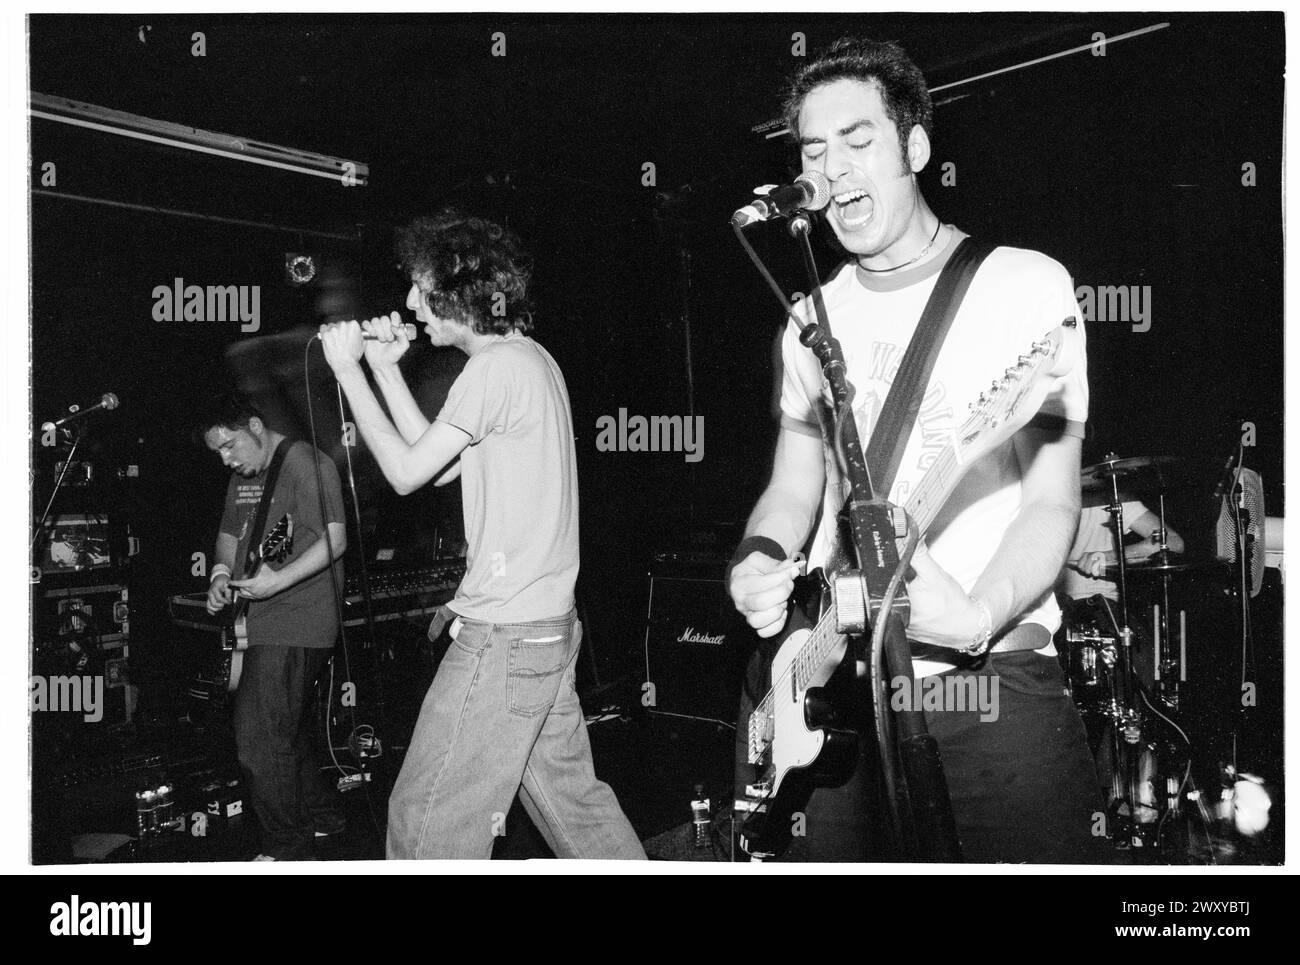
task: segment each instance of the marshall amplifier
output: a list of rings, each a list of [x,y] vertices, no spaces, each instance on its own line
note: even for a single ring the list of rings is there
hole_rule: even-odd
[[[741,683],[746,662],[759,640],[736,610],[720,578],[650,573],[645,638],[645,677],[641,692],[641,702],[650,712],[735,724]],[[708,570],[720,574],[726,564],[720,563]]]

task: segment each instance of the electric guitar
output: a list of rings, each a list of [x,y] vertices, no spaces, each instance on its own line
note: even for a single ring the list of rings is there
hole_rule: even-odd
[[[863,607],[861,580],[850,574],[853,554],[841,538],[829,576],[819,567],[802,580],[771,667],[772,688],[755,706],[748,724],[748,762],[755,767],[755,783],[747,785],[736,810],[743,812],[741,846],[753,857],[776,857],[790,844],[796,821],[815,787],[842,783],[848,776],[857,751],[857,734],[848,727],[824,689],[847,651],[848,637],[839,613],[857,607],[856,624],[861,627]],[[1053,381],[1072,369],[1076,355],[1069,342],[1078,336],[1071,318],[1047,334],[970,405],[968,418],[951,436],[904,506],[923,535],[970,466],[1002,445],[1033,418],[1051,390]],[[798,595],[807,596],[810,583],[815,597],[805,618]],[[836,594],[836,578],[845,576],[846,593]]]
[[[218,678],[225,677],[227,693],[233,693],[237,688],[241,677],[244,653],[249,646],[247,616],[250,600],[235,589],[228,621],[222,632],[222,654],[218,666]],[[285,514],[275,525],[261,542],[249,549],[241,579],[249,579],[255,576],[264,561],[279,563],[293,551],[293,521],[291,515]]]

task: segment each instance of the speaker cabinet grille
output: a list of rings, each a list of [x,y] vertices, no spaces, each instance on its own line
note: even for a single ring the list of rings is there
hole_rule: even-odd
[[[721,579],[650,575],[645,640],[646,682],[654,687],[643,689],[643,695],[653,693],[653,702],[645,705],[653,712],[735,724],[744,662],[757,644],[757,637],[736,611]]]

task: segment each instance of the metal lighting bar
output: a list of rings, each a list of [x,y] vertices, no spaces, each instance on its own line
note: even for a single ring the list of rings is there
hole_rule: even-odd
[[[1106,37],[1104,41],[1095,41],[1055,53],[973,76],[969,78],[931,88],[928,92],[932,95],[940,92],[1006,73],[1032,66],[1092,49],[1101,43],[1108,45],[1170,27],[1170,23],[1164,22],[1149,26],[1111,37]],[[790,133],[787,126],[764,134],[764,139],[771,139]],[[755,126],[755,132],[773,123],[773,122]]]
[[[273,231],[300,236],[306,236],[353,242],[357,240],[357,233],[332,232],[318,229],[276,224],[145,204],[127,202],[111,199],[43,189],[33,188],[30,194],[65,201],[73,201],[132,211],[171,216],[215,223]]]
[[[362,186],[368,183],[368,164],[186,126],[32,91],[30,98],[30,116],[89,129],[197,152],[338,181],[342,184]]]
[[[1170,27],[1168,22],[1157,24],[1112,37],[1107,37],[1102,41],[1096,41],[1017,64],[991,71],[930,89],[931,95],[946,90],[1012,71],[1035,65],[1095,48],[1100,43],[1107,45]]]

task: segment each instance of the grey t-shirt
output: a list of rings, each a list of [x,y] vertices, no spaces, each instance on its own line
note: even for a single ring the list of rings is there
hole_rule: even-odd
[[[468,545],[466,575],[449,607],[466,618],[495,623],[530,622],[566,614],[574,605],[574,586],[579,566],[577,477],[570,404],[563,376],[553,358],[530,337],[514,334],[498,339],[473,355],[455,382],[437,419],[469,434],[471,442],[462,453],[461,481],[465,535]]]

